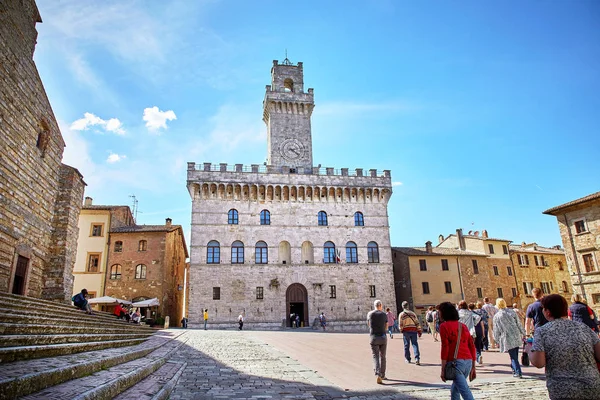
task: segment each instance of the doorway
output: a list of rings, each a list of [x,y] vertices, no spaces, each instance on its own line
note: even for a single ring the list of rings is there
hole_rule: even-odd
[[[306,288],[302,285],[298,283],[294,283],[287,288],[286,295],[286,318],[288,327],[292,327],[292,322],[289,316],[293,313],[300,317],[300,321],[305,327],[309,326],[308,303],[308,296]]]
[[[19,254],[17,261],[13,283],[12,294],[25,295],[26,284],[27,274],[29,259],[20,255]]]

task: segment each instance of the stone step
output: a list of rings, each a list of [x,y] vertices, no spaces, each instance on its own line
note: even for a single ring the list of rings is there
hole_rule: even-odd
[[[0,292],[0,301],[8,302],[19,305],[24,306],[28,306],[42,308],[51,308],[67,310],[77,310],[77,308],[73,306],[71,302],[64,303],[53,301],[44,300],[31,297],[24,296],[18,295],[2,292]],[[111,315],[110,313],[98,311],[99,314]]]
[[[62,356],[21,361],[3,364],[0,370],[0,400],[12,399],[34,393],[51,386],[86,376],[101,370],[105,370],[119,364],[127,362],[146,356],[156,350],[166,346],[182,335],[185,331],[169,330],[162,330],[144,342],[135,346],[112,348]]]
[[[138,338],[136,339],[131,339],[93,342],[89,343],[72,343],[11,347],[0,348],[0,363],[4,363],[37,358],[53,357],[63,355],[97,350],[114,347],[131,346],[143,342],[147,338]]]
[[[85,312],[74,307],[69,308],[57,307],[41,307],[30,305],[21,305],[0,300],[0,312],[17,314],[40,315],[59,315],[70,318],[75,318],[92,320],[117,321],[124,321],[122,320],[118,320],[116,316],[112,314],[101,312],[96,312],[92,315],[85,314]]]
[[[60,315],[52,314],[47,314],[43,315],[37,314],[20,314],[8,313],[0,311],[0,322],[3,323],[22,324],[55,325],[91,326],[118,327],[133,327],[142,331],[154,331],[150,327],[129,323],[115,319],[113,320],[108,320],[94,319],[93,316],[82,317],[86,314],[81,313],[81,318],[61,317]]]
[[[167,361],[163,366],[143,380],[116,396],[113,400],[164,400],[168,399],[176,384],[188,363],[183,363],[172,361]]]
[[[26,324],[0,323],[0,335],[42,335],[46,334],[50,335],[61,334],[121,334],[136,333],[152,335],[157,330],[151,329],[140,329],[140,325],[130,324],[123,326],[115,326],[101,325],[97,326],[80,324],[76,325],[57,325],[35,324]]]
[[[103,333],[99,334],[87,334],[52,334],[30,335],[0,335],[0,348],[6,347],[27,346],[35,346],[68,343],[83,343],[105,341],[110,341],[132,339],[144,339],[151,335],[151,333],[129,333],[107,334]]]
[[[23,399],[34,400],[42,399],[47,400],[78,399],[78,400],[89,399],[99,400],[111,399],[144,379],[162,367],[173,353],[186,341],[185,336],[174,340],[169,340],[161,345],[155,350],[148,354],[110,367],[106,369],[100,369],[90,375],[78,377],[63,383],[53,385],[23,397]]]

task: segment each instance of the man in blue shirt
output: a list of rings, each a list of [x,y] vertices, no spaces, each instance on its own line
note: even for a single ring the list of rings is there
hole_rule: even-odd
[[[548,322],[545,317],[543,313],[543,307],[541,303],[541,298],[542,300],[544,294],[540,288],[534,288],[532,291],[532,295],[535,297],[536,301],[528,306],[526,314],[526,318],[525,325],[527,337],[528,336],[533,333],[534,330]]]
[[[78,294],[72,297],[72,300],[75,306],[82,310],[87,312],[88,314],[92,314],[92,311],[87,299],[88,295],[88,291],[86,289],[82,289],[82,291]]]

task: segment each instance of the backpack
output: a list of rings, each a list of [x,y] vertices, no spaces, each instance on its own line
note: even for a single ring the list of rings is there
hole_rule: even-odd
[[[432,312],[428,312],[426,316],[426,320],[429,324],[430,323],[434,321],[433,317]]]

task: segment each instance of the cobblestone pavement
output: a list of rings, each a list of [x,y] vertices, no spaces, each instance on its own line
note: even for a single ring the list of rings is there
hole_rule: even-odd
[[[172,361],[188,362],[186,367],[170,397],[171,400],[188,399],[351,399],[359,400],[384,399],[446,399],[450,397],[449,385],[441,382],[437,373],[425,373],[426,379],[410,380],[406,375],[397,380],[389,374],[385,385],[376,385],[372,374],[369,379],[373,382],[372,387],[366,388],[359,384],[348,389],[332,382],[339,381],[340,370],[352,377],[354,373],[353,360],[356,340],[365,340],[360,335],[340,334],[327,353],[312,355],[312,359],[330,358],[330,352],[334,361],[327,364],[330,368],[320,367],[317,373],[311,362],[300,362],[298,357],[290,357],[284,346],[278,346],[273,337],[285,342],[322,341],[318,333],[306,333],[313,336],[289,336],[296,334],[287,332],[216,331],[192,330],[188,332],[189,341],[173,356]],[[539,400],[548,399],[545,383],[535,375],[521,380],[503,377],[496,377],[475,381],[470,385],[475,399],[534,399]],[[371,359],[361,357],[360,363],[370,365]],[[343,354],[344,358],[336,358],[335,354]]]

